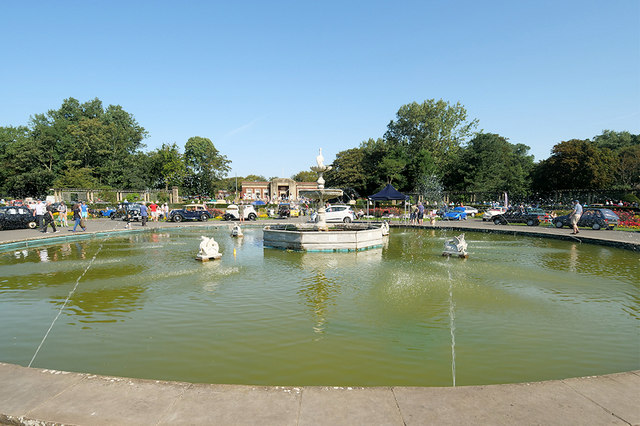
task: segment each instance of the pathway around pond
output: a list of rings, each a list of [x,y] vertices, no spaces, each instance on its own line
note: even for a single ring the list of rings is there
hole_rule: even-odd
[[[335,425],[510,424],[640,424],[640,370],[609,375],[530,383],[439,388],[432,387],[294,387],[199,384],[110,377],[26,367],[0,362],[0,424],[75,424],[79,425],[162,424]],[[422,226],[429,229],[453,229],[473,231],[492,231],[620,246],[635,251],[640,245],[640,233],[583,230],[576,236],[570,235],[570,230],[543,227],[501,226],[474,220],[459,222],[437,222],[435,226]],[[89,238],[113,232],[137,232],[145,230],[136,222],[129,231],[122,222],[97,219],[88,222],[88,232],[73,234],[63,229],[60,233],[43,235],[36,230],[0,231],[0,248],[40,245],[68,238]],[[183,226],[200,226],[199,222],[178,224],[160,222],[148,224],[147,229]],[[283,221],[246,222],[245,226],[260,226]],[[231,226],[228,222],[210,222],[206,225]]]

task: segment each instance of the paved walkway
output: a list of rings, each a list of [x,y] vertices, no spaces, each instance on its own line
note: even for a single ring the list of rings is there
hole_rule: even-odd
[[[196,384],[110,377],[24,367],[0,362],[0,424],[21,425],[45,424],[108,425],[130,424],[151,425],[177,424],[210,425],[357,425],[500,424],[590,425],[611,424],[640,425],[640,370],[603,376],[578,378],[544,382],[447,388],[391,387],[348,388],[336,387],[264,387],[232,385]],[[61,233],[44,235],[35,230],[0,231],[0,249],[20,245],[35,245],[53,242],[42,238],[86,238],[103,235],[107,232],[135,232],[145,229],[134,223],[133,230],[125,230],[122,222],[106,220],[93,220],[88,222],[88,232],[71,234],[64,229]],[[515,226],[499,226],[479,221],[438,222],[434,228],[452,228],[481,231],[486,230],[575,240],[568,229]],[[578,241],[620,245],[636,251],[640,242],[640,233],[583,230],[578,236]],[[177,224],[150,223],[149,227],[169,227]],[[179,226],[201,226],[198,222]],[[219,227],[230,225],[218,222]]]

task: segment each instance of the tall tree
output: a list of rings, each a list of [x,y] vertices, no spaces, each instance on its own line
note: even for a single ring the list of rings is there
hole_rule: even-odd
[[[534,175],[534,188],[543,190],[566,189],[601,189],[609,187],[613,182],[613,170],[615,170],[616,158],[609,149],[599,148],[595,143],[588,140],[580,140],[574,139],[557,144],[553,147],[551,156],[537,165]]]
[[[610,150],[617,159],[617,163],[614,172],[614,186],[621,187],[627,189],[640,186],[640,135],[635,135],[625,131],[621,132],[617,132],[610,130],[604,130],[602,134],[597,136],[593,139],[595,144],[600,148]]]
[[[212,195],[215,191],[215,183],[227,175],[230,170],[230,161],[216,149],[213,143],[210,139],[201,137],[190,137],[185,145],[185,152],[184,156],[187,169],[187,175],[185,179],[185,185],[193,194],[205,194]]]
[[[421,176],[431,174],[434,164],[439,177],[448,172],[454,158],[461,146],[472,133],[478,122],[477,120],[468,121],[466,109],[459,102],[453,105],[443,100],[429,99],[420,104],[415,102],[403,106],[397,111],[396,120],[391,121],[385,134],[385,140],[401,149],[408,160],[407,176],[410,186],[414,186]],[[425,163],[421,152],[427,152],[433,161]]]
[[[316,173],[312,171],[301,171],[290,177],[295,181],[298,182],[315,182],[318,178],[317,173]]]
[[[368,177],[365,171],[365,150],[361,147],[338,152],[332,166],[332,170],[326,173],[326,183],[329,187],[342,188],[351,188],[360,193],[365,193]]]
[[[148,154],[149,159],[147,163],[147,174],[150,180],[150,187],[159,188],[164,187],[167,191],[170,187],[177,186],[181,186],[186,172],[186,168],[183,156],[180,151],[176,143],[170,144],[163,143],[161,147],[153,151]]]
[[[474,137],[462,151],[460,158],[458,171],[462,181],[462,189],[475,192],[481,191],[498,193],[505,191],[521,194],[527,193],[530,187],[530,174],[533,168],[534,164],[532,155],[528,155],[529,147],[522,144],[512,144],[505,138],[497,134],[481,133]]]

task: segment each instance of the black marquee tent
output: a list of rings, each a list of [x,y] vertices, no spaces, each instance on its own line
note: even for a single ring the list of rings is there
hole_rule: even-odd
[[[377,193],[370,196],[368,198],[369,201],[379,201],[400,200],[409,201],[409,196],[403,194],[396,190],[391,184],[387,184],[386,187]],[[404,204],[405,212],[405,217],[406,215],[407,205],[406,201]],[[369,203],[367,203],[367,216],[368,212]]]
[[[403,194],[396,190],[391,184],[387,184],[386,187],[377,193],[368,197],[369,200],[376,201],[402,200],[408,200],[409,196]]]

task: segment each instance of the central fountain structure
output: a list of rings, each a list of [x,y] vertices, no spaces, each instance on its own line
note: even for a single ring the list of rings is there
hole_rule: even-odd
[[[326,214],[325,201],[342,196],[344,192],[339,189],[325,188],[323,174],[331,169],[331,166],[325,166],[321,148],[316,159],[317,165],[309,168],[318,174],[318,189],[300,191],[300,195],[316,202],[317,218],[316,223],[304,224],[293,224],[266,226],[263,231],[265,247],[306,251],[356,251],[382,247],[383,243],[383,228],[379,226],[373,226],[369,224],[353,224],[349,223],[330,225],[326,224]]]

